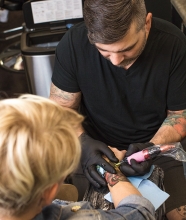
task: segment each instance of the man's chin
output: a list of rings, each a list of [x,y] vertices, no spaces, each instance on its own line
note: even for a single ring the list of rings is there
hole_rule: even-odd
[[[131,66],[135,61],[136,60],[132,60],[132,61],[125,62],[118,65],[116,66],[122,68],[127,68]]]

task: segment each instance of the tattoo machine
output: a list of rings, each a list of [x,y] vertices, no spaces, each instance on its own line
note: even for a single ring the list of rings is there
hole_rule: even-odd
[[[154,145],[150,147],[143,149],[143,150],[133,154],[131,156],[127,157],[126,157],[121,161],[119,163],[115,164],[115,166],[119,166],[124,162],[130,164],[130,160],[133,159],[134,159],[138,162],[142,162],[148,160],[148,159],[152,159],[158,156],[166,156],[174,158],[176,160],[186,162],[186,152],[184,151],[182,146],[180,142],[175,142],[175,143],[156,145]]]

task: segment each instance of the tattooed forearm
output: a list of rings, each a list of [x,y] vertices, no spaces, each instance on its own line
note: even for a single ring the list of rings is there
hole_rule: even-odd
[[[50,95],[50,99],[51,99],[55,101],[62,106],[70,108],[77,110],[79,106],[81,99],[81,92],[73,93],[67,92],[62,90],[58,88],[53,84],[51,86]]]
[[[102,157],[109,163],[109,164],[115,168],[116,172],[116,174],[112,174],[108,172],[105,172],[104,175],[105,179],[107,182],[111,187],[118,183],[119,181],[128,182],[129,182],[127,178],[126,178],[124,174],[122,174],[118,167],[114,165],[116,164],[112,162],[105,156]]]
[[[129,182],[128,180],[123,174],[119,173],[113,174],[106,172],[105,174],[105,178],[108,184],[112,187],[120,181],[125,182]]]
[[[185,137],[186,135],[186,110],[182,110],[180,111],[168,111],[168,113],[167,117],[164,121],[162,125],[162,126],[169,125],[167,126],[172,126],[177,132],[181,137]]]

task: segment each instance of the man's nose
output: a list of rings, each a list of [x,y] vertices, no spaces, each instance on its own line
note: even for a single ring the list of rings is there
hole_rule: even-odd
[[[112,53],[109,58],[112,64],[117,66],[118,65],[124,60],[124,58],[121,54],[117,53]]]

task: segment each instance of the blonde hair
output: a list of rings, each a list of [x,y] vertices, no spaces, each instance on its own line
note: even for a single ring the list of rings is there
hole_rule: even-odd
[[[0,209],[4,210],[11,215],[16,215],[21,213],[41,195],[44,190],[68,175],[73,172],[79,162],[81,150],[79,141],[77,135],[76,130],[83,120],[83,116],[80,115],[73,110],[61,107],[56,103],[48,99],[33,95],[24,95],[19,98],[11,99],[0,101]]]

